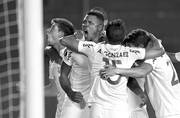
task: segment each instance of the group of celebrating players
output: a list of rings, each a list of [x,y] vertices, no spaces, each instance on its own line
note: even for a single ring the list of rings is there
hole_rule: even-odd
[[[166,52],[161,43],[161,40],[156,38],[153,34],[141,29],[135,29],[126,35],[126,31],[124,21],[121,19],[116,19],[108,21],[107,15],[103,8],[95,7],[87,12],[82,22],[82,30],[77,30],[69,20],[62,18],[54,18],[51,22],[51,28],[49,28],[47,33],[49,45],[45,49],[45,54],[49,59],[49,78],[51,82],[51,86],[55,88],[55,95],[57,95],[58,101],[56,114],[56,118],[148,118],[148,116],[145,105],[148,97],[152,105],[156,115],[156,118],[180,118],[180,85],[178,76],[172,62],[180,62],[180,52],[174,53]],[[45,93],[48,94],[52,93],[47,86]]]

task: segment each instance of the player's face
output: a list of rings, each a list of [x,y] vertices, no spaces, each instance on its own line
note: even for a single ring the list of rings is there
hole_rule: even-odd
[[[92,15],[86,15],[83,21],[82,26],[82,30],[84,31],[85,39],[91,41],[98,42],[94,39],[98,39],[97,38],[101,32],[102,30],[102,25],[100,21],[96,16]]]
[[[50,27],[48,37],[50,41],[52,39],[50,38],[58,39],[64,36],[64,32],[60,29],[58,28],[57,24],[52,24],[51,29]],[[60,43],[60,47],[62,47],[63,49],[64,45],[63,47]]]
[[[49,32],[52,37],[55,38],[59,38],[59,31],[58,27],[55,23],[53,24],[52,24]]]

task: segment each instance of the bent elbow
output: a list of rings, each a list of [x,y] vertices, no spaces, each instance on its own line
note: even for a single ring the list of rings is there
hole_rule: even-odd
[[[160,50],[160,56],[162,56],[165,52],[164,48],[162,47]]]

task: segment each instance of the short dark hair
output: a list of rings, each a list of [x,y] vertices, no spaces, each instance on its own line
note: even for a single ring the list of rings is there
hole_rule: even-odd
[[[71,35],[73,35],[75,31],[74,25],[68,20],[64,18],[53,18],[51,22],[53,25],[53,23],[57,24],[57,25],[60,31],[61,30],[64,32],[64,36]]]
[[[103,15],[104,20],[108,20],[108,16],[105,10],[101,7],[97,7],[99,6],[95,7],[89,10],[92,12],[94,12],[99,13]]]
[[[88,15],[92,15],[95,16],[104,23],[104,18],[103,14],[99,13],[101,12],[90,11],[86,14]]]
[[[109,43],[112,44],[119,44],[124,40],[126,33],[125,26],[125,22],[124,24],[123,20],[119,19],[115,19],[111,21],[107,24],[106,31],[106,35]]]
[[[127,36],[123,42],[124,45],[129,44],[127,43],[132,44],[136,47],[139,47],[141,44],[144,48],[147,47],[148,44],[151,39],[147,33],[148,32],[142,29],[134,29],[136,30],[132,30]]]

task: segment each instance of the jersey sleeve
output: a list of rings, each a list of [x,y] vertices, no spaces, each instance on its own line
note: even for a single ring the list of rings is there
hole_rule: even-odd
[[[132,47],[131,46],[130,51],[134,57],[135,59],[136,57],[136,60],[144,59],[145,57],[145,48],[138,48]]]
[[[97,44],[93,42],[89,41],[79,41],[78,50],[80,52],[88,56],[90,56],[94,51],[94,49]]]
[[[151,64],[154,70],[155,66],[155,63],[156,59],[148,59],[144,61],[146,62],[145,63]]]

